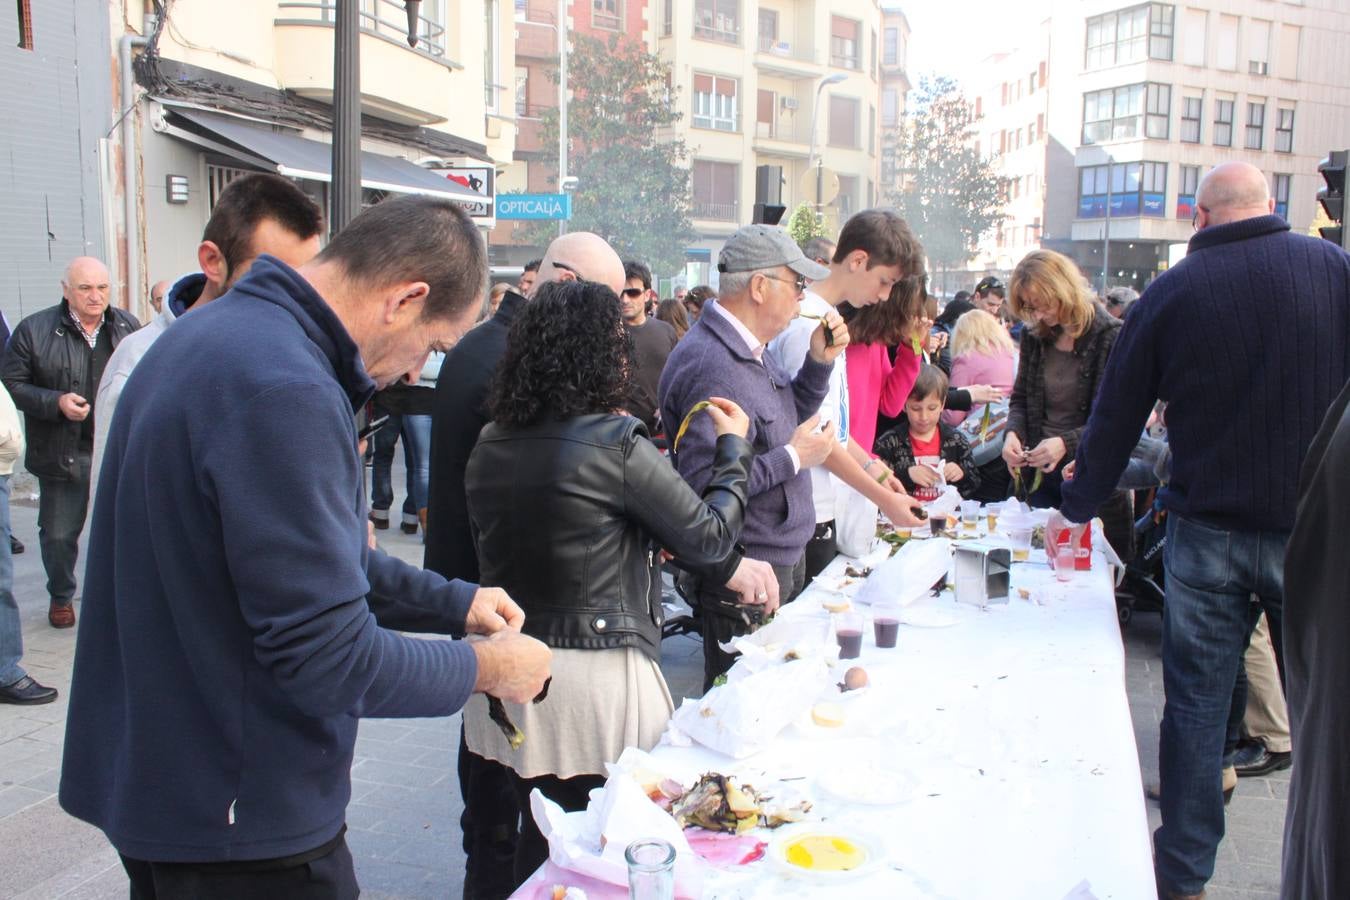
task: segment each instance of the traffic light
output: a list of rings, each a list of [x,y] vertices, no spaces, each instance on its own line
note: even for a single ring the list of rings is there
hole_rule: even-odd
[[[1316,193],[1318,201],[1327,215],[1335,224],[1331,226],[1319,228],[1319,233],[1323,238],[1331,241],[1344,249],[1350,250],[1350,232],[1344,226],[1345,191],[1347,163],[1350,159],[1350,150],[1330,151],[1327,158],[1319,163],[1318,170],[1327,185]]]
[[[782,166],[761,165],[756,168],[756,189],[752,220],[752,224],[760,224],[777,225],[787,210],[781,202]]]

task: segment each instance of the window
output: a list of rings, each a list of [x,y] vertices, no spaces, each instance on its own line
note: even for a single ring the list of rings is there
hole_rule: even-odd
[[[664,0],[663,4],[662,23],[662,36],[667,37],[672,36],[673,32],[673,24],[674,14],[673,10],[674,0]]]
[[[1269,75],[1270,46],[1272,34],[1272,23],[1268,21],[1250,20],[1248,31],[1248,61],[1247,68],[1249,75]]]
[[[1275,152],[1292,153],[1294,121],[1294,110],[1290,108],[1279,108],[1277,112],[1277,120],[1275,134]]]
[[[729,78],[695,72],[692,105],[692,125],[697,128],[705,128],[733,132],[739,131],[737,102],[737,80]]]
[[[1202,97],[1183,97],[1180,138],[1181,142],[1199,143],[1201,138]]]
[[[1245,133],[1245,149],[1262,150],[1263,140],[1265,104],[1263,100],[1261,101],[1247,102],[1247,123]]]
[[[529,75],[529,68],[518,66],[515,69],[515,109],[517,117],[529,117],[528,93]]]
[[[499,110],[499,90],[502,86],[499,82],[497,62],[498,36],[496,0],[485,0],[484,11],[485,20],[484,63],[485,108],[491,113]]]
[[[775,137],[777,97],[776,92],[758,88],[757,99],[756,132],[758,136],[770,138]]]
[[[18,39],[17,46],[23,50],[34,50],[31,4],[31,0],[18,0],[17,6],[18,20]]]
[[[775,47],[778,41],[778,11],[761,8],[758,13],[758,47],[761,52],[771,52]]]
[[[859,47],[861,26],[859,22],[835,16],[831,16],[831,26],[830,61],[831,65],[839,68],[860,69],[860,52]]]
[[[875,79],[878,70],[877,37],[875,29],[869,31],[869,71]]]
[[[885,87],[882,93],[882,128],[890,128],[898,125],[899,117],[899,108],[898,104],[899,98],[898,91],[893,87]]]
[[[1234,115],[1234,100],[1216,100],[1215,118],[1213,132],[1213,139],[1214,145],[1227,147],[1232,146],[1232,134]]]
[[[1174,19],[1175,7],[1166,4],[1149,3],[1092,17],[1087,20],[1085,59],[1085,67],[1090,70],[1139,61],[1148,58],[1170,60],[1173,53]]]
[[[876,109],[874,105],[869,104],[869,121],[868,142],[867,149],[869,153],[874,155],[876,151]]]
[[[1195,198],[1201,173],[1201,166],[1181,165],[1180,170],[1180,181],[1176,209],[1176,215],[1177,219],[1190,220],[1195,210]]]
[[[1169,136],[1170,126],[1170,103],[1171,89],[1170,85],[1154,84],[1149,84],[1147,92],[1147,109],[1145,131],[1147,138],[1166,140]]]
[[[849,175],[839,175],[839,193],[835,202],[841,222],[857,212],[858,177]]]
[[[860,103],[859,99],[830,95],[828,142],[831,146],[857,149],[859,145],[859,115]]]
[[[1218,25],[1216,48],[1216,67],[1223,70],[1236,71],[1238,66],[1238,32],[1239,20],[1237,16],[1220,15]]]
[[[884,29],[883,42],[883,64],[889,66],[898,65],[899,37],[898,28],[889,27]]]
[[[1183,12],[1182,42],[1181,47],[1183,64],[1194,66],[1204,66],[1206,61],[1206,50],[1208,19],[1208,11],[1188,8]]]
[[[592,0],[592,25],[600,29],[617,31],[622,29],[622,0]]]
[[[1288,220],[1288,210],[1292,176],[1288,174],[1276,173],[1273,178],[1274,184],[1275,213]]]
[[[1294,80],[1298,78],[1298,67],[1300,55],[1300,47],[1301,29],[1299,25],[1281,24],[1279,35],[1279,43],[1276,60],[1279,77],[1285,79]]]
[[[1082,143],[1087,144],[1145,136],[1156,139],[1168,139],[1170,131],[1170,85],[1151,83],[1125,86],[1084,94],[1083,130]]]
[[[738,184],[739,166],[734,163],[695,160],[692,168],[693,218],[733,221],[738,221]]]
[[[740,43],[739,8],[739,0],[695,0],[694,36],[698,38],[736,44]]]
[[[1080,188],[1078,218],[1103,218],[1110,217],[1162,217],[1164,213],[1167,163],[1158,162],[1118,163],[1108,166],[1092,166],[1080,168]]]

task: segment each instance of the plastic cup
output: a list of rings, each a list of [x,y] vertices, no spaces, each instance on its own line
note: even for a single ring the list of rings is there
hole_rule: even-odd
[[[1012,562],[1026,562],[1030,559],[1032,527],[1018,525],[1010,529],[1009,536],[1011,551]]]
[[[981,508],[981,503],[977,500],[970,500],[961,502],[960,507],[961,517],[964,531],[969,532],[974,532],[978,530]]]
[[[847,612],[834,615],[834,624],[836,637],[840,650],[840,659],[854,659],[860,656],[862,647],[863,619],[861,615],[855,612]]]
[[[999,518],[999,511],[996,506],[990,505],[985,510],[987,518],[988,532],[993,535],[996,531]]]
[[[885,603],[872,606],[872,616],[875,645],[881,649],[890,649],[897,647],[899,624],[899,605],[892,603]]]
[[[1054,556],[1054,567],[1057,581],[1066,582],[1072,578],[1076,564],[1076,550],[1070,541],[1056,545]]]

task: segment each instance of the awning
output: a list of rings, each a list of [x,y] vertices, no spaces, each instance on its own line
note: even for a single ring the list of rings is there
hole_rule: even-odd
[[[167,133],[253,166],[268,169],[284,176],[330,182],[332,145],[277,131],[236,118],[192,109],[166,109],[168,120]],[[424,194],[477,203],[491,203],[490,199],[404,159],[361,151],[361,183],[363,187],[391,192]]]

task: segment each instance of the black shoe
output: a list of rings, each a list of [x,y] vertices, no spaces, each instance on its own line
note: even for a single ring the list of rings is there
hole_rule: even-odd
[[[12,535],[10,537],[10,546],[12,555],[18,555],[23,553],[26,549],[24,544]]]
[[[5,687],[0,687],[0,703],[24,705],[38,705],[53,702],[59,694],[56,689],[44,686],[35,681],[29,676],[25,676],[17,682]]]
[[[1240,743],[1234,759],[1235,769],[1239,777],[1255,777],[1290,768],[1292,761],[1291,752],[1270,752],[1260,740],[1251,740]]]

